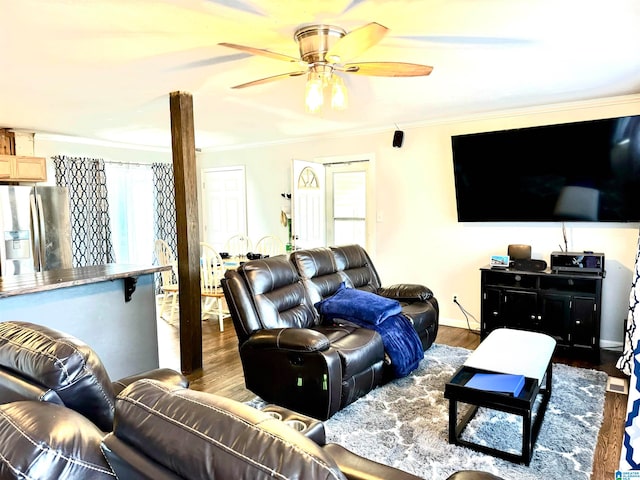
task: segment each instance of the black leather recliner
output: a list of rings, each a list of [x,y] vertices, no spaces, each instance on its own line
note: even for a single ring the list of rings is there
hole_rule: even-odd
[[[246,386],[268,403],[274,403],[319,419],[326,419],[382,382],[384,351],[382,339],[376,331],[352,326],[323,326],[297,271],[285,255],[249,261],[237,269],[227,271],[222,282],[224,292],[238,338]]]
[[[161,368],[117,380],[111,381],[104,366],[94,350],[77,338],[51,328],[27,322],[7,321],[0,323],[0,404],[23,400],[37,400],[66,406],[81,413],[106,433],[112,429],[115,404],[115,396],[129,384],[141,378],[152,378],[176,385],[187,387],[189,382],[183,375],[171,369]]]
[[[403,311],[412,322],[425,349],[431,345],[437,333],[438,305],[430,289],[419,285],[397,285],[382,289],[377,273],[364,249],[358,245],[297,251],[289,257],[285,255],[247,262],[236,270],[227,270],[222,285],[238,338],[246,387],[267,402],[274,403],[323,420],[390,379],[389,358],[385,356],[382,338],[376,331],[351,324],[325,325],[314,306],[316,302],[331,295],[344,281],[348,286],[397,298],[403,306]]]

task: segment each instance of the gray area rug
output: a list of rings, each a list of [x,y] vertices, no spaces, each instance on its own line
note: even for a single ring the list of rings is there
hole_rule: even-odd
[[[456,471],[466,469],[490,472],[508,480],[529,480],[590,479],[598,433],[602,423],[607,375],[602,372],[554,364],[553,377],[553,391],[534,451],[530,466],[519,465],[448,443],[448,401],[443,394],[446,383],[472,351],[466,349],[435,344],[427,351],[417,370],[404,378],[396,380],[374,390],[339,412],[325,422],[327,442],[335,442],[364,457],[405,470],[426,479],[445,479]],[[462,437],[516,453],[520,452],[522,426],[521,417],[480,408]],[[265,405],[263,401],[258,398],[248,403],[258,408]],[[458,409],[462,414],[467,406],[461,403]]]
[[[376,389],[336,414],[325,423],[328,442],[336,442],[365,457],[397,467],[427,479],[443,479],[460,469],[472,469],[490,472],[509,480],[544,479],[590,479],[597,437],[602,423],[607,375],[601,372],[554,364],[552,394],[534,451],[530,466],[519,465],[448,443],[448,401],[443,395],[445,384],[471,352],[465,349],[434,344],[426,353],[418,369],[408,376]],[[480,408],[474,419],[467,428],[463,437],[516,453],[520,451],[522,426],[521,417]],[[464,411],[464,404],[458,409]]]

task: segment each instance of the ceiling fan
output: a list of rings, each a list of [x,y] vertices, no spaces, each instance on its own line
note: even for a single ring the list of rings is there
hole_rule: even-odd
[[[324,98],[324,87],[332,87],[332,106],[337,109],[346,107],[346,89],[341,77],[336,72],[373,76],[400,77],[427,76],[434,70],[432,66],[401,62],[373,62],[345,63],[379,42],[389,29],[377,23],[373,22],[348,33],[340,27],[322,24],[303,25],[295,31],[294,38],[299,45],[300,59],[268,50],[230,43],[219,43],[219,45],[239,50],[248,53],[297,64],[301,67],[294,71],[264,78],[233,86],[234,90],[262,84],[286,78],[307,75],[306,96],[305,96],[307,108],[311,111],[317,111],[322,106]]]

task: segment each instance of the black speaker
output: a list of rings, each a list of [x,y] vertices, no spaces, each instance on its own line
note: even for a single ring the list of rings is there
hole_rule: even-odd
[[[392,145],[397,148],[401,148],[403,141],[404,132],[400,130],[396,130],[394,133]]]
[[[525,260],[531,258],[531,246],[522,244],[508,244],[508,250],[507,254],[508,254],[511,260]]]
[[[519,270],[536,272],[545,270],[547,268],[547,264],[545,260],[527,259],[519,259],[513,261],[513,265],[509,267]]]

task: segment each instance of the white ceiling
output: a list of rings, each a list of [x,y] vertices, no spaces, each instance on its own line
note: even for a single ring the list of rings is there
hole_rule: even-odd
[[[289,140],[344,132],[402,128],[412,124],[505,109],[640,93],[640,0],[631,0],[219,0],[0,0],[0,127],[80,137],[127,144],[168,147],[170,143],[169,93],[177,90],[193,94],[196,146],[203,149]],[[350,31],[373,21],[389,27],[388,35],[354,61],[396,61],[426,64],[435,67],[430,77],[391,78],[348,75],[349,109],[340,112],[306,113],[303,106],[304,76],[233,91],[233,85],[294,70],[288,63],[217,46],[218,42],[237,43],[299,57],[293,34],[299,25],[309,23],[333,24]]]

